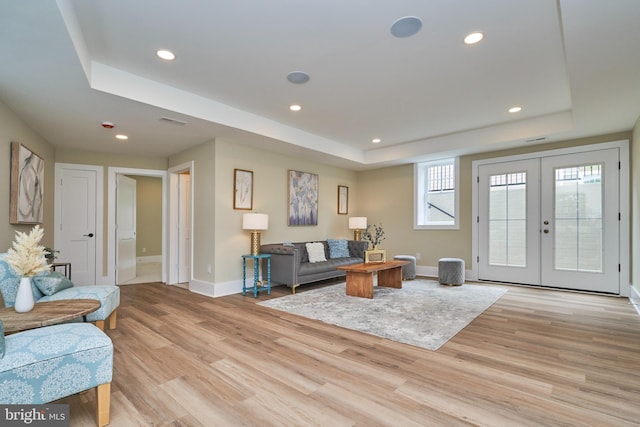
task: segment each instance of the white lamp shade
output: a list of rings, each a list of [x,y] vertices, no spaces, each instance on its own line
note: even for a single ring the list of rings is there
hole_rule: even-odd
[[[350,217],[349,220],[349,229],[366,229],[367,227],[367,217]]]
[[[268,230],[268,214],[252,213],[243,213],[243,219],[242,228],[246,230]]]

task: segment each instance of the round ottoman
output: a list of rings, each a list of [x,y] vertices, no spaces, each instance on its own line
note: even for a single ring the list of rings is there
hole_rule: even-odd
[[[416,266],[416,257],[409,255],[396,255],[393,260],[398,260],[409,261],[410,263],[402,266],[402,280],[411,280],[415,279],[416,273],[415,274]]]
[[[441,284],[457,286],[462,285],[465,281],[465,265],[464,260],[457,258],[440,258],[438,265],[438,273],[439,281]]]

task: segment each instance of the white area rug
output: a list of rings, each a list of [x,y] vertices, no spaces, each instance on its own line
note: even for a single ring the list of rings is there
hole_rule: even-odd
[[[502,296],[507,290],[503,288],[467,284],[455,287],[443,286],[435,281],[425,280],[403,281],[403,289],[374,286],[374,299],[347,296],[344,283],[301,292],[296,294],[261,302],[260,305],[329,323],[431,350],[438,349]]]

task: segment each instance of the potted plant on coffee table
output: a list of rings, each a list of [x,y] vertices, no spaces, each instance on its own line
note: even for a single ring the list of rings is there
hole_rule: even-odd
[[[363,234],[363,240],[370,242],[371,249],[365,251],[365,263],[382,263],[386,262],[386,250],[379,248],[380,243],[386,239],[385,233],[382,224],[369,224]]]

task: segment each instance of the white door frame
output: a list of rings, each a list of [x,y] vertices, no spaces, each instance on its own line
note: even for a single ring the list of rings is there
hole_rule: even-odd
[[[568,154],[615,148],[619,148],[621,161],[619,190],[620,198],[619,244],[620,264],[620,296],[628,297],[630,293],[630,270],[631,266],[630,249],[630,191],[629,180],[630,175],[629,140],[624,140],[573,147],[554,150],[541,151],[518,155],[472,161],[472,168],[472,264],[469,279],[478,280],[479,234],[478,217],[479,213],[478,180],[478,166],[499,162],[513,161],[534,158]]]
[[[111,283],[104,274],[103,267],[103,245],[104,239],[102,231],[103,221],[103,178],[104,170],[102,166],[62,163],[55,163],[55,181],[54,206],[54,247],[60,247],[59,233],[62,225],[61,210],[62,199],[59,186],[61,177],[62,169],[89,170],[95,172],[96,176],[96,184],[95,193],[96,197],[95,218],[96,229],[94,233],[96,246],[95,253],[95,280],[97,285],[102,285]]]
[[[179,181],[178,174],[188,171],[191,177],[190,185],[191,221],[190,240],[191,244],[190,251],[191,255],[190,260],[190,274],[189,281],[193,281],[193,275],[194,253],[193,249],[194,239],[194,207],[194,161],[179,164],[168,169],[169,183],[168,194],[169,204],[168,214],[169,218],[168,221],[169,225],[168,229],[169,239],[168,264],[167,269],[168,275],[168,279],[166,283],[171,285],[179,283],[178,278],[178,265],[179,241],[178,237],[179,215]]]
[[[161,178],[162,180],[162,282],[166,284],[167,248],[167,177],[167,172],[162,170],[138,169],[132,168],[108,167],[108,211],[107,234],[108,238],[107,255],[107,282],[110,284],[116,284],[116,273],[115,275],[116,258],[115,254],[116,250],[116,186],[118,174],[145,176]]]

